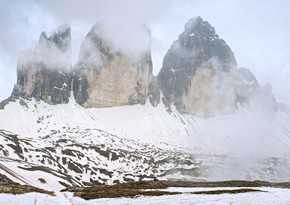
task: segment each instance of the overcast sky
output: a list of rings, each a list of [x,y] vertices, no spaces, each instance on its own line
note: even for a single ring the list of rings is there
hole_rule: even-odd
[[[249,68],[255,75],[261,85],[268,82],[272,85],[274,94],[278,100],[290,105],[290,0],[284,0],[267,1],[261,0],[163,0],[82,0],[0,0],[0,100],[9,96],[16,81],[16,69],[17,59],[20,52],[35,46],[41,32],[45,31],[49,34],[59,26],[66,23],[70,24],[72,32],[73,63],[77,59],[80,43],[94,23],[105,20],[120,23],[130,21],[145,23],[152,31],[152,54],[154,69],[155,76],[160,69],[163,57],[172,43],[183,30],[185,22],[193,17],[200,16],[214,26],[219,36],[225,40],[234,52],[239,67]]]

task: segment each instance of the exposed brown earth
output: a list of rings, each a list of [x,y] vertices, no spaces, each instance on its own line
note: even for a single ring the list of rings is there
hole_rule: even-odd
[[[226,194],[236,194],[240,193],[255,192],[264,192],[266,191],[262,191],[257,189],[250,189],[246,188],[248,189],[241,189],[225,190],[215,190],[205,191],[191,192],[191,194],[205,194],[209,195]]]
[[[290,182],[273,182],[261,181],[255,180],[257,181],[236,180],[232,180],[231,181],[227,181],[207,182],[202,182],[182,181],[161,181],[162,183],[168,187],[265,187],[284,188],[290,188]]]
[[[162,190],[171,187],[196,187],[211,188],[220,187],[221,189],[216,190],[200,191],[192,192],[187,194],[207,194],[211,195],[216,194],[234,194],[250,192],[263,192],[258,189],[254,189],[254,187],[262,187],[285,188],[290,188],[290,182],[277,183],[262,181],[230,181],[208,182],[177,181],[139,181],[137,182],[133,182],[111,185],[99,185],[88,187],[73,187],[62,190],[62,191],[73,192],[75,196],[80,197],[87,200],[91,199],[104,198],[133,197],[140,196],[152,196],[171,195],[182,194],[182,192],[173,192]],[[3,175],[0,175],[0,193],[23,194],[31,192],[35,192],[53,195],[53,192],[51,192],[28,185],[22,185],[13,182]],[[223,190],[222,187],[234,187],[231,189]],[[235,187],[244,187],[242,188],[234,188]]]
[[[50,195],[53,195],[53,192],[48,191],[43,189],[41,189],[28,185],[22,185],[15,183],[2,183],[4,184],[0,184],[0,193],[18,194],[23,194],[33,192],[42,193]]]
[[[171,187],[212,187],[210,188],[219,187],[265,187],[286,188],[290,188],[290,182],[280,183],[276,183],[261,181],[231,181],[209,182],[202,182],[180,181],[139,181],[113,185],[101,185],[89,187],[74,187],[63,190],[66,191],[73,192],[75,196],[80,197],[84,199],[109,198],[126,197],[134,197],[142,195],[145,196],[153,196],[168,195],[181,194],[181,192],[175,192],[163,191],[159,189],[165,189]],[[247,188],[240,188],[242,189],[217,190],[193,192],[190,194],[233,194],[251,192],[258,192],[262,190]]]
[[[43,189],[38,188],[28,185],[21,185],[17,183],[14,182],[10,179],[4,175],[0,174],[0,193],[18,194],[23,194],[31,192],[35,192],[42,193],[46,194],[53,195],[53,192],[48,191]]]

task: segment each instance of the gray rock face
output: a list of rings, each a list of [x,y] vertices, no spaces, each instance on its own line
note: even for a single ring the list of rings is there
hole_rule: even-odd
[[[219,114],[225,114],[231,112],[235,109],[235,92],[233,88],[234,82],[234,78],[232,74],[236,67],[236,61],[233,53],[227,44],[215,33],[215,29],[207,22],[199,18],[189,20],[186,24],[184,32],[179,36],[178,40],[173,43],[164,58],[162,69],[158,75],[158,79],[160,87],[165,97],[169,102],[174,103],[178,110],[184,113],[189,113],[201,116],[207,116]]]
[[[152,79],[150,81],[149,88],[149,92],[148,94],[149,100],[152,106],[157,106],[159,104],[161,96],[160,95],[160,90],[158,84],[157,77],[152,77]]]
[[[237,68],[235,82],[237,94],[237,101],[241,104],[243,104],[247,102],[256,92],[259,87],[258,83],[256,79],[256,78],[251,71],[246,68],[239,68],[238,70]]]
[[[127,41],[128,36],[119,36],[120,32],[114,32],[115,37],[112,35],[112,31],[106,29],[106,27],[100,24],[95,24],[84,40],[82,44],[78,62],[76,68],[76,74],[74,80],[74,93],[76,101],[84,107],[107,107],[137,104],[139,103],[144,104],[149,92],[149,85],[153,79],[152,72],[152,66],[150,46],[150,31],[143,29],[145,39],[142,39],[147,47],[146,49],[137,54],[130,51],[130,49],[124,51],[123,47],[117,44],[121,42],[116,41],[116,38],[122,38]],[[128,42],[132,44],[135,42]]]
[[[275,98],[272,93],[272,86],[269,84],[267,84],[263,87],[259,85],[253,73],[249,70],[245,68],[239,68],[236,73],[235,84],[236,89],[237,93],[237,100],[241,105],[249,107],[254,109],[257,111],[265,112],[266,111],[277,111],[278,107],[278,103],[277,103]]]
[[[12,97],[20,97],[29,98],[33,97],[38,100],[42,100],[50,104],[56,104],[67,103],[70,95],[70,89],[71,75],[69,72],[71,65],[71,31],[69,26],[65,25],[62,26],[48,38],[45,32],[41,33],[38,44],[34,50],[29,50],[23,53],[18,60],[17,71],[17,83],[14,88],[12,95]]]

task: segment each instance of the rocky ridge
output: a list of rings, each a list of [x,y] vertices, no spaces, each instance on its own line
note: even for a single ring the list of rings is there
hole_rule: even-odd
[[[71,66],[71,34],[69,26],[65,25],[60,27],[48,38],[45,32],[41,33],[38,44],[35,49],[24,52],[18,60],[17,75],[17,82],[10,98],[0,104],[0,108],[4,108],[6,103],[19,97],[26,98],[33,97],[51,104],[60,104],[67,103],[72,93],[77,103],[84,107],[90,108],[99,107],[111,107],[138,104],[145,104],[147,97],[153,106],[157,106],[161,100],[171,110],[170,106],[174,105],[180,113],[185,113],[201,117],[208,117],[229,114],[235,111],[238,105],[246,106],[250,104],[263,104],[277,110],[277,104],[272,94],[270,86],[261,87],[253,75],[248,69],[242,68],[237,69],[237,64],[233,52],[223,39],[219,38],[212,26],[201,18],[197,17],[188,21],[185,25],[185,29],[173,43],[164,58],[163,65],[157,77],[152,74],[152,63],[150,45],[150,32],[146,27],[141,27],[142,39],[138,39],[142,45],[140,51],[131,50],[129,45],[133,45],[137,42],[131,42],[125,34],[121,32],[116,33],[114,28],[109,29],[106,25],[99,23],[95,24],[86,36],[82,43],[78,61],[74,67]],[[120,46],[120,38],[128,47]]]

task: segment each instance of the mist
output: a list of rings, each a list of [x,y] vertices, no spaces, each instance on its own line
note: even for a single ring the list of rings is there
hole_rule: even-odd
[[[289,156],[290,152],[290,131],[287,125],[287,114],[281,111],[280,105],[274,100],[270,89],[266,87],[261,87],[242,105],[238,103],[238,109],[232,113],[226,115],[207,118],[191,117],[188,127],[189,135],[187,138],[188,145],[194,157],[202,162],[201,168],[202,176],[210,180],[255,180],[278,181],[289,181],[290,175],[288,171],[290,166],[290,160]]]

